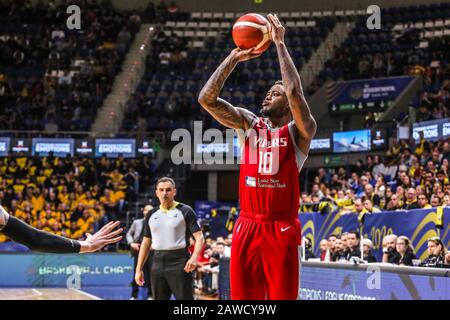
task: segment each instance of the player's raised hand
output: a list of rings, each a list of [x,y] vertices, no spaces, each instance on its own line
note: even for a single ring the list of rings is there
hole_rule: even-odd
[[[272,41],[276,44],[282,42],[284,42],[285,28],[281,23],[278,18],[276,14],[275,15],[271,14],[268,14],[267,18],[271,25],[272,29],[271,28],[271,33]]]
[[[122,227],[116,230],[113,230],[120,225],[120,221],[110,222],[101,228],[98,232],[93,235],[89,234],[86,234],[87,236],[86,240],[80,242],[81,248],[79,253],[85,253],[98,251],[105,246],[111,244],[116,243],[122,239],[122,236],[117,236],[123,231]]]
[[[239,62],[245,61],[259,57],[262,53],[258,53],[256,54],[254,53],[255,49],[256,48],[252,48],[245,50],[243,50],[239,48],[235,48],[231,53],[231,55],[235,57]]]

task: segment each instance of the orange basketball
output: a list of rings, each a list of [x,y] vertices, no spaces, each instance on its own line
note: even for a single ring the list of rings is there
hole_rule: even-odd
[[[271,29],[271,26],[269,22],[264,16],[257,14],[253,13],[249,13],[244,15],[237,19],[233,26],[232,33],[233,40],[237,47],[244,50],[256,47],[255,52],[258,54],[263,52],[270,46],[271,42],[271,37],[270,33]]]

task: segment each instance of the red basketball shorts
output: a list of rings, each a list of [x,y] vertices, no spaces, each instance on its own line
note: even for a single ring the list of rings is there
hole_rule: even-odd
[[[293,218],[292,214],[286,215],[286,220],[278,216],[273,221],[273,216],[261,215],[248,215],[241,213],[233,231],[230,262],[230,279],[231,299],[236,300],[294,300],[298,298],[299,282],[299,253],[298,249],[301,242],[301,227],[298,218]]]

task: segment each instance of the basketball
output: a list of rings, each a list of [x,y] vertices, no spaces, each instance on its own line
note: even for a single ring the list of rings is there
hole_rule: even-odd
[[[263,52],[270,46],[271,40],[270,32],[271,30],[271,26],[268,20],[262,15],[253,13],[249,13],[244,15],[237,19],[233,26],[232,33],[233,40],[237,47],[244,50],[256,47],[255,53],[258,54]]]

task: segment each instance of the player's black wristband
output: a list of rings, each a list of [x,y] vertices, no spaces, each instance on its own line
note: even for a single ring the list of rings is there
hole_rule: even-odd
[[[53,253],[80,253],[80,245],[78,241],[66,238],[33,228],[22,221],[12,216],[9,216],[8,222],[1,232],[16,242],[23,244],[32,250],[37,251]]]

